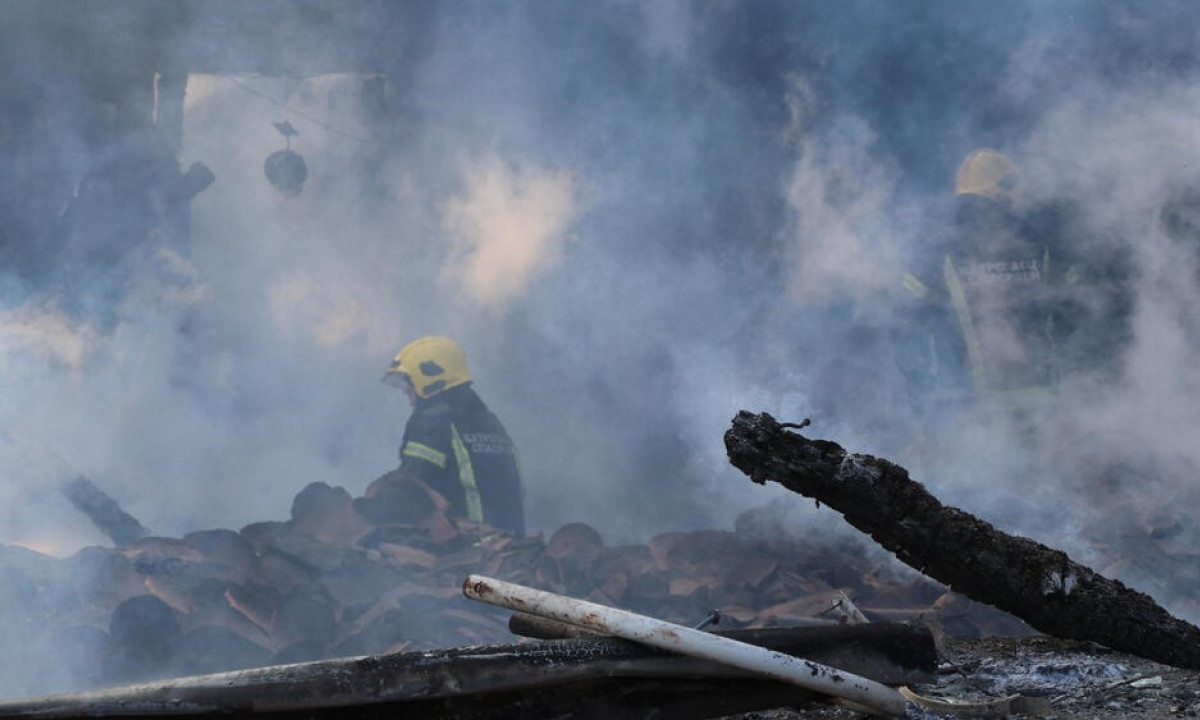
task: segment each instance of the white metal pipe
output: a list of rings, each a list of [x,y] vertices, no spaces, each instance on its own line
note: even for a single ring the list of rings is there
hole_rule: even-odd
[[[871,680],[814,662],[639,614],[478,575],[469,575],[464,582],[463,593],[469,598],[516,611],[534,614],[659,648],[732,666],[790,683],[815,692],[845,699],[885,716],[901,716],[905,714],[906,700],[897,690]]]

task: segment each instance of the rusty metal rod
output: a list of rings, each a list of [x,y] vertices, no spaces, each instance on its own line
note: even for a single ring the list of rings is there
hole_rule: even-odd
[[[897,690],[868,679],[813,662],[631,612],[547,592],[479,575],[469,575],[464,582],[463,592],[466,597],[516,611],[535,614],[659,648],[740,668],[826,695],[847,700],[885,716],[905,715],[906,701]]]

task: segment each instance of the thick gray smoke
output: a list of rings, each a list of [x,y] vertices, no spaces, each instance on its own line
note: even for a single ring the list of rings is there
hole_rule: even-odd
[[[1190,3],[1160,3],[1137,11],[1112,2],[1015,2],[987,9],[955,2],[739,3],[610,0],[590,3],[170,3],[15,3],[0,23],[0,128],[8,171],[0,199],[3,281],[0,285],[0,456],[4,464],[4,540],[62,554],[102,541],[57,493],[57,484],[79,473],[93,478],[154,532],[169,535],[286,517],[294,493],[318,480],[359,492],[393,466],[408,406],[377,379],[401,344],[424,334],[451,334],[465,345],[480,394],[505,421],[522,451],[531,528],[548,532],[571,520],[592,523],[613,543],[639,541],[668,530],[729,526],[740,511],[774,501],[802,532],[839,533],[841,521],[774,486],[755,487],[727,465],[721,437],[736,410],[768,411],[783,420],[814,419],[812,434],[901,462],[946,501],[1100,563],[1111,563],[1123,536],[1163,526],[1192,539],[1190,520],[1170,513],[1196,501],[1200,307],[1200,101]],[[1082,370],[1066,377],[1057,412],[1024,428],[984,417],[950,427],[911,406],[894,355],[906,319],[895,302],[906,261],[943,228],[958,161],[980,145],[1004,150],[1024,171],[1026,208],[1054,208],[1081,264],[1121,261],[1124,275],[1085,298],[1090,321],[1121,316],[1113,328],[1092,324],[1079,337]],[[138,223],[147,186],[170,187],[196,161],[216,178],[148,237]],[[264,176],[264,158],[287,147],[304,157],[309,175],[298,195],[281,194]],[[1200,611],[1153,571],[1114,568],[1194,620]],[[153,108],[168,147],[156,153],[129,108]],[[287,140],[272,124],[285,120],[300,133]]]

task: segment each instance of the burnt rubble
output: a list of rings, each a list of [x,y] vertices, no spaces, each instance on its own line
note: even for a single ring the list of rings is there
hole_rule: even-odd
[[[757,415],[740,411],[725,439],[731,462],[757,483],[773,480],[798,493],[811,497],[842,514],[850,524],[866,533],[908,565],[974,599],[1011,612],[1039,630],[1056,637],[1097,642],[1111,648],[1181,668],[1200,669],[1200,629],[1174,617],[1149,597],[1074,561],[1064,553],[1025,538],[1009,535],[959,509],[944,506],[900,467],[872,456],[851,454],[832,442],[809,439],[790,431],[766,413]]]
[[[916,573],[856,539],[792,535],[773,506],[747,511],[729,529],[661,533],[643,544],[610,546],[594,527],[574,521],[549,533],[520,536],[448,516],[439,497],[390,514],[341,488],[314,482],[295,496],[290,519],[170,537],[143,536],[58,559],[15,546],[0,547],[6,606],[30,662],[7,677],[9,697],[31,697],[0,703],[0,715],[124,716],[133,702],[140,717],[269,712],[276,716],[384,716],[485,718],[524,715],[575,717],[709,717],[753,712],[758,717],[795,717],[780,707],[803,707],[802,717],[848,717],[813,692],[532,616],[514,614],[463,598],[463,577],[480,575],[621,609],[791,653],[893,686],[910,685],[910,712],[938,718],[939,701],[975,697],[978,711],[997,715],[1094,712],[1097,702],[1170,710],[1200,709],[1200,683],[1160,662],[1189,667],[1187,652],[1164,641],[1163,628],[1191,628],[1140,595],[1026,539],[1009,537],[961,511],[943,506],[895,465],[789,432],[767,415],[740,414],[726,437],[731,461],[756,480],[774,479],[833,508],[924,574]],[[1065,625],[995,595],[1006,559],[1026,572],[1075,577],[1075,585],[1035,583],[1050,610],[1079,587],[1112,591],[1114,606],[1070,606]],[[1123,636],[1068,635],[1087,623],[1085,612],[1103,613],[1113,628],[1134,626],[1161,646],[1119,646]],[[939,547],[972,561],[941,561]],[[101,517],[129,517],[113,504]],[[972,567],[983,568],[988,578],[971,577]],[[33,697],[68,690],[83,694]]]
[[[276,718],[361,717],[454,718],[554,717],[567,718],[691,718],[812,703],[822,696],[794,685],[776,682],[726,666],[606,636],[411,652],[268,667],[65,695],[0,702],[1,717],[160,717],[186,715],[190,717],[267,713]],[[927,629],[915,626],[883,624],[733,631],[723,636],[815,662],[838,662],[840,671],[872,676],[875,681],[898,685],[929,681],[936,667],[935,647]]]
[[[436,513],[404,523],[371,524],[356,511],[354,499],[345,489],[316,482],[297,495],[290,520],[190,533],[180,538],[146,536],[119,547],[90,547],[62,560],[12,546],[0,548],[0,570],[9,578],[10,612],[35,621],[22,624],[30,657],[27,676],[10,674],[8,696],[32,695],[324,659],[421,651],[512,642],[507,613],[466,600],[459,591],[464,576],[477,573],[693,626],[718,609],[721,631],[839,623],[856,611],[877,622],[922,619],[953,637],[1031,634],[1030,628],[1007,614],[970,601],[851,542],[814,543],[811,539],[789,539],[767,511],[750,511],[732,529],[663,533],[640,545],[608,546],[594,527],[570,522],[549,535],[517,536]],[[38,671],[39,661],[55,665],[55,672]]]
[[[141,523],[124,511],[115,500],[102,491],[89,479],[81,475],[62,485],[61,492],[77,510],[89,517],[92,522],[119,547],[127,545],[151,534]]]

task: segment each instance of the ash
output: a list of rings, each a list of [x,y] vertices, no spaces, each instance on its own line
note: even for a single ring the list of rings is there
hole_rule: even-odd
[[[1095,644],[1067,641],[1045,636],[1025,637],[991,637],[967,640],[948,639],[941,644],[942,660],[936,682],[911,689],[923,696],[949,702],[981,702],[1019,695],[1042,705],[1038,712],[986,715],[991,717],[1044,718],[1059,720],[1102,720],[1110,718],[1138,718],[1144,720],[1200,717],[1200,672],[1181,670],[1113,651]],[[737,715],[737,720],[793,720],[797,718],[862,718],[867,716],[841,708],[816,706]],[[905,720],[936,720],[966,716],[922,710],[911,703]]]

